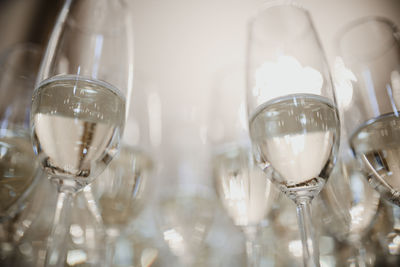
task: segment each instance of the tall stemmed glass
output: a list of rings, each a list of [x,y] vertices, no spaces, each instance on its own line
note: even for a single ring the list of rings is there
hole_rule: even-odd
[[[32,100],[31,125],[34,148],[42,166],[49,176],[58,185],[59,197],[52,233],[49,242],[46,262],[48,266],[62,266],[65,256],[64,240],[68,230],[69,208],[73,194],[90,183],[101,173],[118,151],[119,142],[125,121],[125,99],[129,99],[132,83],[132,49],[133,51],[131,20],[126,3],[121,0],[66,0],[50,39],[43,61]]]
[[[383,198],[395,204],[394,209],[394,233],[389,238],[399,238],[398,227],[399,223],[400,189],[400,165],[398,161],[400,149],[400,120],[399,116],[400,94],[400,55],[399,32],[394,24],[386,18],[378,17],[365,17],[352,22],[339,33],[337,43],[342,62],[343,69],[349,73],[347,82],[351,93],[349,103],[344,115],[350,119],[344,122],[347,129],[350,133],[349,142],[354,154],[361,160],[368,175],[369,182],[380,194]]]
[[[249,139],[248,126],[246,115],[245,85],[244,78],[244,64],[239,64],[226,69],[217,75],[212,96],[209,119],[212,126],[210,130],[210,137],[213,148],[212,163],[215,188],[220,201],[235,225],[239,226],[245,234],[246,242],[247,266],[252,267],[260,266],[260,255],[258,237],[260,233],[260,225],[271,209],[273,201],[277,198],[277,191],[270,181],[266,178],[261,169],[255,164]],[[227,95],[231,95],[229,101],[221,105],[219,100]]]
[[[119,236],[123,234],[130,222],[135,219],[142,211],[149,199],[149,186],[152,182],[150,178],[153,172],[153,161],[151,157],[156,145],[152,142],[151,137],[153,133],[150,127],[149,117],[151,112],[155,112],[155,110],[150,110],[151,101],[154,97],[156,93],[153,88],[153,83],[143,78],[136,74],[134,88],[135,96],[131,101],[122,141],[121,150],[104,172],[98,177],[94,183],[84,189],[84,193],[88,201],[96,200],[96,206],[99,214],[95,215],[100,217],[105,229],[107,240],[106,266],[112,266],[114,255],[116,242]],[[153,125],[157,122],[153,121]]]
[[[352,150],[363,162],[369,173],[369,181],[380,193],[386,199],[400,206],[400,170],[398,160],[400,148],[399,144],[400,138],[400,121],[398,112],[400,103],[400,46],[397,39],[398,33],[393,23],[384,18],[368,17],[354,22],[342,31],[339,38],[339,48],[345,67],[353,73],[353,84],[352,99],[347,111],[357,115],[350,124],[345,122],[352,134],[349,139]]]
[[[291,4],[286,5],[272,5],[261,12],[250,22],[247,61],[247,87],[250,133],[258,162],[271,179],[297,206],[298,221],[302,240],[304,266],[319,266],[318,246],[313,236],[313,230],[310,213],[310,203],[323,187],[331,172],[335,162],[339,141],[340,125],[330,76],[322,49],[309,14],[306,10]]]
[[[365,178],[367,174],[356,159],[349,153],[342,153],[335,167],[327,184],[321,192],[317,200],[319,211],[322,216],[321,221],[328,233],[332,234],[339,240],[347,243],[355,249],[353,261],[357,262],[357,266],[371,266],[371,258],[364,244],[377,216],[380,202],[380,195],[370,186]]]
[[[0,56],[0,62],[0,157],[0,222],[2,223],[15,216],[21,209],[24,205],[24,201],[33,185],[36,180],[35,177],[39,177],[37,170],[38,165],[34,158],[29,131],[29,114],[31,97],[40,63],[42,54],[40,48],[32,44],[19,44],[12,47]]]

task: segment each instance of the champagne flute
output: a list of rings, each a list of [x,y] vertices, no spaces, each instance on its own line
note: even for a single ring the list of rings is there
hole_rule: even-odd
[[[115,245],[118,238],[132,221],[139,215],[149,199],[149,184],[151,184],[150,177],[153,173],[153,164],[152,155],[156,145],[152,141],[151,137],[155,128],[159,130],[159,126],[155,126],[156,120],[152,121],[152,129],[149,122],[150,113],[158,109],[151,100],[157,95],[157,86],[142,73],[136,73],[134,86],[135,96],[131,101],[128,113],[128,118],[125,127],[120,154],[115,158],[104,172],[98,177],[94,183],[84,189],[84,194],[89,202],[95,200],[95,207],[98,211],[93,213],[100,218],[104,226],[107,238],[107,264],[112,265],[114,255]]]
[[[40,48],[32,44],[19,44],[12,47],[3,54],[0,58],[0,170],[0,222],[4,222],[13,217],[20,211],[24,204],[26,198],[38,177],[38,170],[33,151],[29,131],[29,114],[31,97],[41,58],[41,52]]]
[[[293,4],[269,6],[250,21],[247,61],[247,88],[250,136],[254,146],[257,160],[268,176],[297,206],[298,221],[302,240],[304,266],[319,266],[318,246],[314,237],[310,213],[310,205],[313,198],[320,192],[331,172],[335,162],[338,149],[340,128],[338,114],[330,75],[322,49],[308,12]]]
[[[358,161],[351,155],[341,155],[338,163],[335,167],[327,184],[321,192],[318,199],[319,212],[323,215],[321,221],[327,231],[341,242],[345,242],[355,249],[354,261],[358,262],[358,266],[367,266],[370,262],[364,242],[368,239],[367,235],[370,231],[376,219],[380,202],[380,196],[368,183],[366,177],[366,173]]]
[[[398,156],[399,150],[400,133],[399,129],[400,121],[398,111],[398,107],[400,103],[400,49],[397,30],[393,23],[384,18],[376,17],[367,17],[355,21],[343,29],[339,35],[338,48],[345,66],[354,76],[352,80],[354,87],[352,93],[352,98],[346,113],[358,114],[352,123],[347,125],[348,131],[352,134],[349,138],[350,145],[354,153],[363,163],[368,173],[368,180],[380,193],[382,197],[400,206],[400,184]]]
[[[22,43],[13,46],[0,55],[0,237],[1,241],[0,252],[0,259],[13,252],[14,243],[11,230],[15,222],[16,218],[26,206],[30,195],[38,180],[40,172],[34,156],[29,133],[29,118],[30,102],[33,89],[41,58],[41,51],[39,47],[33,44]]]
[[[59,195],[52,233],[50,237],[46,259],[47,266],[61,266],[66,256],[64,243],[69,223],[69,207],[74,194],[90,183],[102,172],[118,151],[119,144],[125,121],[126,106],[129,99],[132,86],[133,65],[132,54],[133,50],[131,20],[126,2],[121,0],[114,1],[106,0],[66,0],[52,33],[42,63],[32,101],[31,125],[34,149],[43,168],[49,176],[58,186]]]
[[[156,219],[158,226],[162,233],[164,240],[173,254],[179,258],[180,263],[184,266],[195,266],[205,246],[204,242],[210,227],[213,221],[214,214],[213,201],[215,199],[210,188],[197,184],[181,184],[177,186],[165,188],[163,193],[158,202]]]
[[[255,163],[252,154],[248,133],[248,126],[246,117],[245,98],[245,85],[242,64],[228,68],[217,75],[210,108],[210,120],[212,124],[210,138],[214,147],[214,151],[212,159],[214,182],[219,199],[228,214],[233,220],[235,225],[240,226],[246,237],[247,266],[259,266],[260,256],[257,238],[260,233],[260,224],[266,217],[277,194],[274,187]],[[220,99],[229,94],[231,96],[228,102],[221,106]]]
[[[399,117],[398,113],[400,85],[400,55],[399,32],[396,26],[387,18],[373,16],[358,19],[345,26],[338,34],[337,47],[342,63],[342,67],[350,74],[347,83],[351,92],[346,110],[344,115],[352,114],[350,123],[345,123],[347,129],[351,134],[349,141],[351,148],[356,156],[360,159],[368,175],[368,181],[380,194],[382,198],[393,203],[392,207],[394,220],[393,231],[386,236],[390,247],[389,251],[396,251],[396,242],[391,242],[399,238],[398,227],[399,223],[400,189],[399,165],[397,161],[399,152]]]

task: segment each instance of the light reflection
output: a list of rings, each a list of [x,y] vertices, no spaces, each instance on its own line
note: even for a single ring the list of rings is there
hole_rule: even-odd
[[[185,251],[185,247],[184,240],[182,236],[177,230],[173,229],[170,229],[163,232],[164,239],[168,244],[168,245],[174,254],[179,255],[183,255]]]
[[[342,108],[347,108],[351,102],[353,95],[353,91],[354,91],[352,82],[357,82],[357,79],[354,73],[349,69],[345,65],[341,57],[336,57],[335,62],[333,74],[334,78],[334,81],[338,103]]]
[[[291,254],[296,257],[302,257],[303,252],[302,249],[302,244],[301,240],[291,240],[288,245],[288,249]]]
[[[88,258],[86,253],[82,250],[69,250],[67,256],[67,264],[70,266],[74,266],[80,264],[82,264],[86,262]]]
[[[298,93],[307,94],[316,94],[320,96],[324,80],[320,72],[308,66],[303,67],[297,59],[291,56],[280,56],[276,62],[266,61],[255,71],[255,86],[252,91],[253,95],[257,97],[258,105],[262,104],[271,99],[285,95]]]
[[[395,70],[391,72],[391,81],[393,97],[397,107],[399,107],[400,105],[400,74],[398,70]]]
[[[147,104],[148,108],[149,124],[149,132],[151,143],[156,147],[157,147],[161,144],[162,124],[161,109],[162,111],[161,101],[160,97],[156,92],[152,92],[148,95]]]
[[[142,253],[140,261],[141,263],[141,267],[149,267],[154,263],[158,256],[158,250],[153,248],[146,248]]]

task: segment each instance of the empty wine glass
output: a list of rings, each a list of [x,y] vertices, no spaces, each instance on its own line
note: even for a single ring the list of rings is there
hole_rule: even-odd
[[[29,131],[29,115],[31,98],[41,58],[41,52],[40,48],[32,44],[18,44],[5,52],[0,58],[0,223],[12,217],[24,206],[24,200],[33,186],[36,177],[38,177],[38,166],[32,149]]]
[[[44,170],[58,186],[59,196],[53,231],[48,243],[47,266],[61,266],[66,256],[64,242],[68,227],[69,214],[68,210],[74,193],[91,183],[105,168],[117,152],[125,121],[125,114],[132,86],[133,51],[131,19],[126,1],[94,0],[66,0],[52,33],[41,67],[33,97],[31,115],[31,127],[35,152]]]
[[[302,241],[304,266],[319,266],[319,258],[318,247],[314,238],[310,212],[310,203],[323,187],[333,168],[338,150],[340,126],[331,79],[323,52],[309,14],[306,10],[292,4],[285,5],[272,5],[261,12],[250,21],[247,60],[247,90],[251,140],[254,146],[257,160],[268,176],[297,206],[298,220]]]
[[[248,132],[245,103],[245,89],[243,64],[236,66],[230,67],[217,75],[211,101],[210,118],[212,125],[210,132],[210,138],[214,147],[212,161],[215,187],[220,200],[228,214],[233,220],[235,225],[240,226],[246,237],[247,266],[259,266],[260,256],[257,238],[260,233],[260,224],[266,217],[277,194],[274,187],[262,171],[255,163],[252,154]],[[221,105],[220,101],[230,95],[229,101]]]

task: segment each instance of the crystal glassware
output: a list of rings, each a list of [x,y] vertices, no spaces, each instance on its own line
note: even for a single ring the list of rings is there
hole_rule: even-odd
[[[247,93],[249,117],[249,130],[257,161],[269,178],[291,199],[296,203],[303,250],[304,266],[319,266],[318,246],[313,235],[310,211],[310,202],[319,193],[329,176],[336,160],[340,136],[340,127],[333,87],[323,51],[309,13],[304,9],[294,4],[277,5],[273,4],[260,12],[250,21],[247,60]]]
[[[38,177],[38,166],[31,144],[29,125],[29,119],[30,103],[33,90],[42,55],[41,50],[38,46],[31,44],[18,44],[8,49],[0,57],[0,155],[0,222],[3,222],[15,216],[21,209],[24,205],[25,199],[29,193]]]
[[[256,164],[252,154],[248,130],[248,124],[246,114],[246,108],[244,74],[244,64],[237,64],[229,67],[217,73],[212,96],[209,119],[212,126],[210,130],[210,137],[213,147],[212,160],[214,183],[219,200],[235,224],[240,227],[244,234],[246,239],[247,267],[260,265],[260,245],[258,241],[262,221],[265,220],[277,195],[275,187]],[[231,95],[228,102],[221,104],[220,99],[224,99],[227,95]]]
[[[46,266],[61,266],[65,260],[66,255],[64,242],[68,229],[70,215],[68,211],[74,194],[93,181],[105,168],[117,153],[125,122],[125,117],[133,81],[133,58],[132,21],[126,1],[94,0],[66,0],[51,35],[41,66],[32,100],[31,125],[34,149],[42,167],[54,183],[58,184],[59,198],[52,233],[49,240],[46,262]]]

